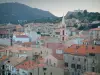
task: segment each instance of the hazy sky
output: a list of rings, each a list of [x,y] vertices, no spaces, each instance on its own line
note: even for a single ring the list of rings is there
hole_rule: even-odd
[[[76,9],[83,9],[81,10],[87,9],[89,11],[96,12],[100,12],[100,0],[0,0],[0,3],[9,2],[17,2],[21,3],[26,4],[32,7],[38,8],[49,11],[55,15],[58,16],[62,16],[64,12],[65,15],[68,11],[78,10]]]

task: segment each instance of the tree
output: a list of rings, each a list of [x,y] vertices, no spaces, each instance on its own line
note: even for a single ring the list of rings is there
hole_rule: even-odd
[[[85,26],[82,26],[82,25],[77,29],[80,30],[84,30]]]
[[[79,26],[76,24],[74,24],[74,27],[77,28]]]
[[[71,19],[75,17],[72,13],[71,15],[70,13],[69,18],[71,18]]]
[[[84,15],[80,12],[76,13],[78,14],[78,19],[81,20],[82,20],[83,16]]]
[[[87,16],[88,13],[87,10],[84,10],[83,14],[84,12],[84,16]]]
[[[97,20],[100,20],[100,14],[97,18]]]

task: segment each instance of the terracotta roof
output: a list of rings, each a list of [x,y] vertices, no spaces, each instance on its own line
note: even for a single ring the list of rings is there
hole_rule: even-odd
[[[90,31],[100,31],[100,28],[92,28],[94,29],[90,29]]]
[[[53,50],[53,53],[56,53],[56,49],[64,49],[65,47],[65,45],[61,43],[46,43],[44,46]]]
[[[0,52],[5,52],[6,48],[7,48],[7,46],[1,45],[0,46]]]
[[[51,36],[42,36],[38,39],[43,40],[45,40],[49,38]]]
[[[15,32],[12,34],[17,35],[25,35],[25,33],[23,32]]]
[[[1,57],[0,60],[2,61],[6,59],[7,58],[9,58],[5,55]]]
[[[90,39],[84,39],[83,42],[90,42]]]
[[[26,47],[18,45],[14,45],[16,46],[10,46],[6,49],[11,51],[14,52],[18,52],[20,50],[25,51],[23,50],[28,51],[32,50],[32,47]]]
[[[70,47],[65,49],[64,52],[67,53],[73,54],[86,55],[88,53],[100,53],[100,46],[95,46],[93,47],[92,45],[88,45],[86,48],[86,45],[81,45],[78,47],[78,45],[73,45],[71,46]],[[78,48],[75,47],[77,46]]]
[[[21,28],[23,27],[20,25],[16,25],[16,29]]]
[[[93,72],[87,72],[83,75],[100,75],[100,74]]]
[[[4,30],[0,30],[0,34],[8,34],[8,31]]]
[[[36,45],[36,41],[35,41],[31,44]]]
[[[44,62],[44,58],[40,57],[36,60],[40,62],[39,63],[43,64]]]
[[[12,64],[11,65],[15,66],[24,61],[25,60],[27,59],[24,57],[19,57],[21,58],[17,57],[10,57],[9,60],[8,60],[4,63],[8,64]],[[8,62],[9,61],[11,62]]]
[[[63,60],[63,54],[53,54],[54,57],[59,60]]]
[[[32,50],[32,48],[30,47],[20,47],[16,49],[21,50],[26,50],[27,51],[28,50]]]
[[[16,35],[16,38],[30,38],[26,35]]]
[[[25,62],[24,63],[17,66],[16,67],[17,69],[21,69],[19,68],[27,70],[32,69],[39,67],[44,67],[46,65],[42,64],[38,64],[35,62],[31,60]]]
[[[32,42],[24,42],[23,45],[32,45]]]
[[[60,32],[61,30],[61,28],[57,28],[56,30],[55,28],[55,32]]]
[[[0,51],[1,52],[5,52],[5,50],[3,49],[1,50]]]

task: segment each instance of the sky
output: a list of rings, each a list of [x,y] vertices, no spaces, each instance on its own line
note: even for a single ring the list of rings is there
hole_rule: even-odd
[[[81,10],[85,10],[85,9],[90,12],[100,12],[100,0],[0,0],[0,3],[11,2],[17,2],[28,5],[29,6],[34,8],[38,8],[44,10],[49,11],[56,16],[60,17],[64,15],[62,14],[66,15],[67,12],[70,11],[81,9]]]

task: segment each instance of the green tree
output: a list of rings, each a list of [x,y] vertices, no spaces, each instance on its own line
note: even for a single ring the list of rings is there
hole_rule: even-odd
[[[84,16],[87,16],[88,13],[87,10],[84,10],[83,14],[84,12]]]
[[[97,18],[97,20],[100,20],[100,14]]]
[[[77,28],[79,26],[76,24],[74,24],[74,27]]]
[[[83,14],[80,12],[78,12],[77,15],[78,15],[78,19],[81,20],[83,19]]]
[[[81,25],[78,29],[79,30],[84,30],[85,26]]]

